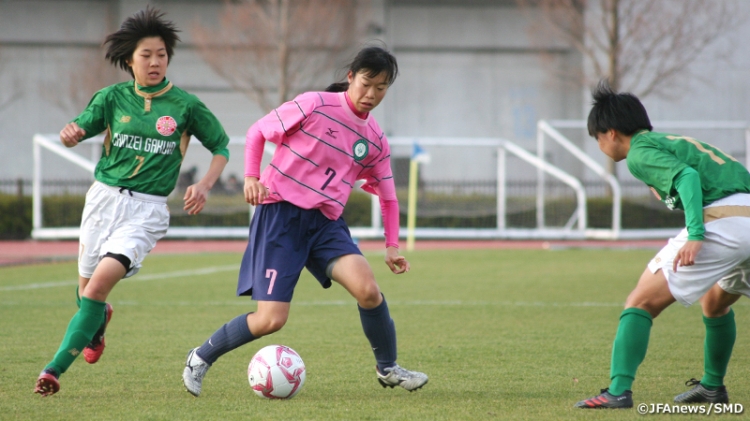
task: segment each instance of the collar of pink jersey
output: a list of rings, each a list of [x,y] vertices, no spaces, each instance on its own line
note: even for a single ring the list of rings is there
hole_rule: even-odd
[[[361,119],[366,120],[369,114],[369,112],[365,112],[363,113],[358,111],[351,100],[348,94],[348,92],[344,91],[344,96],[346,100],[346,102],[350,109],[355,115],[356,116]]]

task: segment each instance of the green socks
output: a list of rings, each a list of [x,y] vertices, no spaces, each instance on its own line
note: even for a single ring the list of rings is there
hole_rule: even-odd
[[[96,301],[82,296],[80,309],[72,318],[69,324],[66,332],[61,344],[52,361],[45,368],[52,368],[59,374],[64,373],[91,340],[104,321],[105,313],[104,315],[105,302]]]
[[[632,388],[638,366],[642,363],[646,355],[652,323],[652,317],[647,311],[636,308],[628,308],[621,313],[619,327],[614,341],[612,354],[609,393],[617,396]]]
[[[618,329],[614,342],[612,354],[609,393],[616,396],[620,395],[627,390],[631,390],[637,369],[644,359],[646,354],[652,323],[652,316],[647,312],[637,308],[628,308],[622,312]],[[724,385],[724,378],[736,338],[736,327],[734,313],[730,308],[729,314],[716,318],[708,318],[704,316],[703,320],[706,327],[706,335],[704,345],[704,375],[700,384],[709,389],[716,389]]]
[[[704,375],[700,382],[706,388],[714,390],[724,385],[724,378],[736,338],[736,327],[734,313],[731,308],[728,314],[717,318],[708,318],[703,315],[703,321],[706,327],[706,333],[704,345]]]

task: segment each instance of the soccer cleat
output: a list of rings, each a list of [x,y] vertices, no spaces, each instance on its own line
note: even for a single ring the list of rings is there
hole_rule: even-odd
[[[113,306],[107,302],[105,308],[106,318],[104,324],[96,334],[90,343],[84,348],[83,353],[85,361],[90,364],[96,363],[100,358],[103,353],[105,346],[105,339],[104,335],[108,324],[113,314]]]
[[[194,348],[188,353],[184,371],[183,372],[183,382],[188,392],[197,397],[200,395],[202,386],[202,380],[210,366],[210,365],[201,358],[196,352],[198,348]]]
[[[608,392],[608,388],[601,390],[601,394],[597,396],[578,402],[573,406],[577,408],[592,409],[607,408],[620,409],[633,408],[632,391],[625,391],[622,395],[615,396]]]
[[[424,386],[428,381],[428,377],[424,373],[408,370],[397,365],[384,369],[387,374],[381,374],[380,370],[376,367],[377,378],[380,384],[384,387],[392,387],[399,386],[411,392]]]
[[[693,388],[675,397],[673,402],[680,403],[729,403],[728,393],[725,386],[721,386],[716,390],[709,390],[702,385],[699,380],[692,378],[684,384],[687,386],[694,386]]]
[[[59,391],[60,385],[58,380],[59,374],[55,373],[57,372],[49,367],[41,372],[36,382],[34,393],[37,393],[45,397],[50,396],[54,394]]]

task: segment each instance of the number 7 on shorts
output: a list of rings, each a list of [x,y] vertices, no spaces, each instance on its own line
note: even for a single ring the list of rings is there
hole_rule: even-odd
[[[270,282],[269,287],[267,293],[269,295],[271,295],[274,285],[277,274],[277,271],[274,269],[267,269],[266,272],[266,278],[270,278]]]

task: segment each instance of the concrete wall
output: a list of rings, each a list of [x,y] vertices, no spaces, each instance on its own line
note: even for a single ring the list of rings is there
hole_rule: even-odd
[[[513,140],[527,148],[535,148],[536,121],[542,118],[576,118],[581,107],[579,91],[567,89],[541,65],[540,53],[549,54],[554,68],[581,62],[574,51],[552,39],[541,46],[530,41],[527,26],[533,15],[519,10],[513,2],[467,2],[440,2],[427,6],[422,2],[395,2],[391,3],[388,10],[389,41],[398,58],[402,73],[387,100],[386,115],[390,134],[402,136],[463,137],[501,137]],[[432,148],[433,163],[422,168],[425,178],[451,179],[456,178],[487,179],[495,176],[495,151],[472,148],[452,148],[446,153]],[[534,170],[511,156],[510,177],[523,177]],[[395,153],[405,153],[397,148]]]

